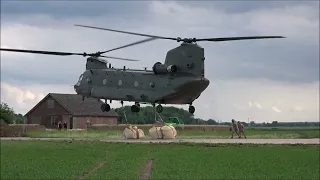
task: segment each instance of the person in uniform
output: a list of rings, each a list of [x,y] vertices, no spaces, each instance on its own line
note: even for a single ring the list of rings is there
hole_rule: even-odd
[[[232,121],[232,135],[231,137],[232,139],[235,132],[239,137],[240,138],[238,125],[236,121],[234,119],[230,120]]]
[[[242,133],[245,138],[246,140],[246,136],[244,130],[244,126],[239,120],[237,123],[238,128],[239,132],[238,130],[239,134],[239,135],[241,139],[241,135]]]
[[[60,120],[58,123],[58,130],[61,130],[62,126],[62,122]]]
[[[64,129],[67,129],[67,123],[65,121],[63,124]]]
[[[89,119],[88,120],[87,118],[86,123],[87,128],[90,128],[91,127],[91,123]]]

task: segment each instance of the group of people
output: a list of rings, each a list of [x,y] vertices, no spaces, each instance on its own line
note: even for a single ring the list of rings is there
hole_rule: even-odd
[[[60,120],[58,123],[58,129],[61,130],[63,126],[64,129],[67,129],[67,123],[66,122],[62,123]]]
[[[233,138],[235,132],[239,137],[240,139],[241,137],[241,133],[246,139],[246,136],[244,130],[244,125],[239,121],[235,121],[234,119],[230,120],[232,121],[232,126],[230,130],[232,131],[232,135],[231,138]]]

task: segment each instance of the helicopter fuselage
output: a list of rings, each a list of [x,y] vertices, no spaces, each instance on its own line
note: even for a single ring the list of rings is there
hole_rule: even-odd
[[[78,95],[100,99],[146,103],[173,104],[190,104],[201,95],[201,93],[209,86],[209,80],[204,75],[204,49],[196,44],[194,43],[182,43],[181,45],[168,51],[166,57],[164,64],[160,62],[156,62],[152,68],[152,70],[138,70],[122,68],[123,69],[113,68],[109,63],[109,69],[107,66],[107,62],[96,57],[90,57],[87,59],[86,70],[80,77],[78,82],[74,87]]]
[[[78,82],[74,87],[77,94],[87,97],[102,99],[124,101],[144,103],[178,104],[190,104],[201,95],[201,93],[209,86],[209,80],[204,77],[198,77],[191,74],[185,73],[161,74],[154,74],[153,71],[143,70],[136,70],[122,69],[108,68],[106,69],[96,69],[86,70],[80,77]]]

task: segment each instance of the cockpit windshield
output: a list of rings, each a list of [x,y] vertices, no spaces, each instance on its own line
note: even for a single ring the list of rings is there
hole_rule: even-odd
[[[81,74],[77,83],[78,87],[79,86],[83,78],[83,74]]]

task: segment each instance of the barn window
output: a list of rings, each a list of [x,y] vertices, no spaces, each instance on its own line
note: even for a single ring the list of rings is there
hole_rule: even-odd
[[[53,125],[57,125],[58,123],[58,117],[56,116],[51,116],[51,124]]]
[[[47,100],[48,106],[48,108],[54,108],[54,100]]]

